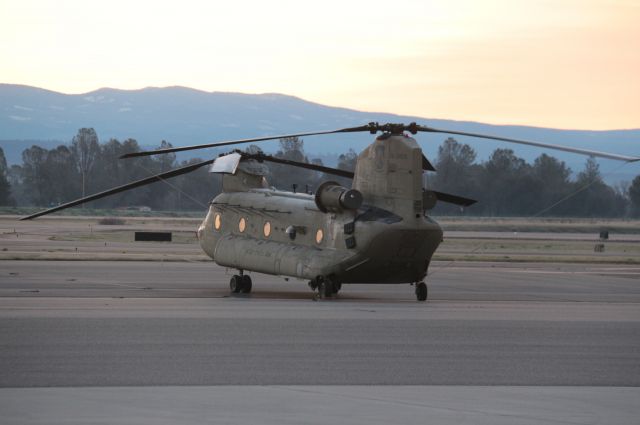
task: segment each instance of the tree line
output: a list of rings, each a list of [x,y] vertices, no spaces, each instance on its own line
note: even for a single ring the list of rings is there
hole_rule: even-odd
[[[640,175],[630,183],[611,187],[604,182],[597,163],[593,158],[587,159],[583,170],[574,175],[564,162],[543,153],[531,165],[508,149],[496,149],[487,161],[477,162],[474,149],[449,137],[440,145],[435,163],[437,173],[426,173],[427,187],[479,200],[476,204],[464,210],[451,205],[439,203],[432,213],[436,215],[521,216],[620,217],[640,217]],[[34,145],[22,152],[22,164],[8,167],[0,147],[0,205],[50,207],[176,168],[204,161],[200,157],[177,162],[175,154],[119,159],[120,155],[141,150],[137,141],[112,139],[100,144],[96,132],[90,128],[81,128],[69,145],[62,145],[49,150]],[[209,201],[221,191],[221,176],[208,173],[208,167],[203,167],[191,173],[87,203],[86,208],[114,209],[135,206],[161,210],[193,211],[206,209]],[[282,190],[294,190],[312,192],[323,181],[331,179],[350,187],[350,181],[310,170],[269,163],[268,183]],[[309,159],[304,150],[304,140],[297,138],[281,139],[276,157],[323,166],[321,159]],[[350,150],[339,156],[338,168],[354,171],[357,153]],[[246,150],[254,154],[261,149],[252,144]],[[169,148],[172,144],[162,141],[157,148]]]
[[[515,155],[511,149],[496,149],[487,161],[476,163],[476,153],[469,145],[460,143],[450,137],[440,145],[435,166],[438,171],[432,179],[432,184],[435,189],[475,199],[481,201],[467,209],[467,214],[483,216],[521,216],[592,217],[640,217],[640,176],[636,177],[631,184],[623,183],[613,187],[604,182],[597,163],[593,157],[587,158],[584,168],[574,176],[572,171],[564,162],[546,154],[540,154],[531,165]],[[437,214],[460,214],[460,210],[448,205],[437,205]]]

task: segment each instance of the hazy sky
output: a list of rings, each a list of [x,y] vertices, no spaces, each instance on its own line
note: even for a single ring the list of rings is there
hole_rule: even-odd
[[[32,85],[68,93],[81,93],[104,87],[131,89],[152,86],[181,85],[209,91],[232,91],[250,93],[278,92],[329,105],[426,117],[586,129],[640,128],[640,0],[511,0],[385,1],[252,1],[234,0],[222,1],[50,0],[0,0],[0,82]]]

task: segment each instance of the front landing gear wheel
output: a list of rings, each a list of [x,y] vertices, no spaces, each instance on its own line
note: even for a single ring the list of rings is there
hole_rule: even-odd
[[[242,284],[242,280],[243,276],[235,275],[231,277],[229,287],[230,285],[230,291],[233,293],[239,293],[242,289],[243,285]]]
[[[247,294],[251,292],[252,288],[252,281],[249,275],[244,275],[242,276],[241,277],[242,284],[241,291],[239,292],[245,293]]]
[[[418,301],[426,301],[428,296],[428,291],[427,286],[424,282],[420,282],[416,284],[415,291],[416,297]]]
[[[230,281],[230,291],[235,294],[239,293],[243,293],[247,294],[251,292],[252,288],[252,282],[250,276],[246,275],[234,275]]]

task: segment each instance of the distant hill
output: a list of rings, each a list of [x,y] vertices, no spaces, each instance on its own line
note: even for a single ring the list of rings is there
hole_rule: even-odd
[[[640,155],[640,129],[603,131],[562,130],[521,126],[498,126],[474,122],[441,120],[381,113],[372,113],[327,106],[280,94],[249,94],[200,91],[184,87],[148,88],[137,90],[121,90],[106,88],[83,94],[70,95],[28,86],[0,84],[0,142],[10,163],[20,162],[20,152],[37,141],[44,141],[46,148],[57,141],[70,141],[80,127],[94,127],[101,140],[135,138],[141,145],[152,147],[165,140],[176,146],[232,139],[306,131],[335,129],[360,125],[373,121],[386,122],[416,122],[434,127],[490,134],[634,155]],[[365,133],[305,138],[305,148],[309,154],[318,154],[327,157],[351,149],[360,150],[371,142],[372,136]],[[520,156],[530,162],[543,151],[538,149],[477,139],[456,137],[459,141],[471,144],[478,153],[479,160],[485,159],[496,147],[510,147]],[[420,141],[427,156],[436,157],[437,148],[447,135],[419,134],[416,138]],[[568,163],[575,171],[581,169],[586,158],[577,155],[549,152]],[[608,180],[629,179],[640,172],[640,167],[634,164],[623,167],[622,172],[608,176]],[[609,161],[601,161],[603,172],[619,166]],[[265,150],[272,151],[277,148],[277,141],[264,143]]]

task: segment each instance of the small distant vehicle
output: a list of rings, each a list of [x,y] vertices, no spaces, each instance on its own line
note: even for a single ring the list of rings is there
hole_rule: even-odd
[[[222,173],[222,192],[211,201],[207,215],[197,230],[198,239],[203,250],[216,264],[239,271],[230,278],[229,288],[232,293],[251,293],[252,281],[247,272],[256,272],[306,280],[320,298],[330,298],[339,292],[343,284],[355,283],[372,284],[414,284],[417,301],[425,301],[428,297],[428,288],[424,281],[433,255],[443,238],[442,228],[427,214],[439,201],[468,207],[477,201],[452,194],[435,191],[423,186],[423,171],[436,171],[412,136],[419,132],[452,134],[503,141],[629,162],[640,161],[635,157],[502,137],[433,128],[416,124],[379,124],[373,122],[363,126],[329,131],[303,133],[245,139],[126,154],[122,158],[160,154],[197,149],[251,143],[290,137],[359,132],[380,133],[373,142],[358,155],[355,172],[277,158],[263,153],[232,152],[212,159],[149,177],[27,216],[20,220],[27,220],[137,187],[178,176],[208,165],[212,173]],[[266,179],[268,162],[304,168],[353,179],[352,187],[345,187],[333,181],[322,182],[314,194],[283,191],[270,187]]]

